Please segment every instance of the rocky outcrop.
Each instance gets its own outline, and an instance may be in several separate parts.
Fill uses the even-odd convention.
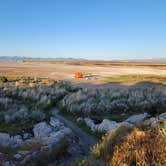
[[[56,154],[63,153],[64,149],[66,149],[68,143],[70,144],[75,138],[73,133],[71,129],[64,126],[64,124],[60,122],[57,118],[51,117],[49,122],[41,122],[37,124],[33,127],[33,134],[31,133],[24,133],[23,135],[23,139],[21,135],[10,136],[10,134],[6,133],[0,133],[0,146],[5,147],[15,148],[20,147],[23,145],[28,147],[32,147],[32,148],[36,147],[36,149],[31,149],[27,150],[19,151],[13,155],[14,158],[16,163],[20,165],[26,165],[30,162],[33,161],[34,163],[46,156],[46,158],[52,155],[53,153],[56,157]],[[3,164],[5,166],[11,165],[14,163],[7,162],[9,161],[4,161]]]
[[[166,112],[161,114],[160,114],[158,118],[160,120],[166,120]]]
[[[91,130],[93,131],[97,130],[97,124],[96,126],[93,120],[89,118],[86,118],[84,119],[87,126],[90,127]]]
[[[52,127],[45,122],[41,122],[37,124],[36,124],[33,129],[34,137],[38,139],[43,139],[41,138],[47,137],[51,134],[52,130]]]
[[[101,122],[103,123],[97,124],[95,124],[93,120],[89,118],[86,118],[84,119],[87,126],[91,128],[90,129],[93,131],[97,131],[95,130],[102,132],[109,132],[114,129],[120,126],[120,124],[114,121],[109,121],[111,120],[105,119]]]
[[[107,119],[104,119],[101,124],[98,125],[97,128],[98,131],[102,131],[109,132],[119,127],[120,125],[120,124],[114,121],[111,121]]]
[[[7,133],[0,133],[0,146],[5,147],[9,147],[14,148],[22,146],[23,142],[22,137],[20,136],[21,135],[11,136]]]
[[[151,116],[147,113],[143,113],[145,114],[134,115],[129,117],[126,121],[127,122],[133,124],[139,123],[140,122],[144,120],[149,117]]]
[[[133,115],[129,117],[129,118],[122,122],[118,123],[115,121],[111,121],[107,119],[105,119],[99,124],[95,124],[93,120],[89,118],[84,118],[84,120],[86,124],[92,131],[96,131],[107,132],[107,133],[112,131],[112,130],[116,129],[121,126],[126,126],[124,127],[131,128],[135,126],[133,125],[137,125],[136,124],[146,120],[146,124],[147,124],[152,127],[154,128],[157,127],[158,122],[162,120],[166,120],[166,113],[163,113],[156,117],[151,117],[150,119],[150,115],[146,113],[143,114]]]
[[[41,122],[35,125],[33,129],[34,134],[34,138],[37,139],[38,139],[43,143],[41,144],[48,145],[54,145],[58,143],[59,141],[65,137],[69,140],[69,139],[73,134],[71,130],[71,129],[68,128],[64,126],[64,124],[62,123],[57,119],[53,117],[52,117],[49,124],[45,122]]]

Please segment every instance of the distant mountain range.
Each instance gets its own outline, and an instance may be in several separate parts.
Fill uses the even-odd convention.
[[[36,61],[34,60],[39,61],[50,61],[57,60],[66,61],[64,60],[71,61],[75,61],[84,60],[86,59],[82,59],[80,58],[81,59],[71,58],[60,58],[62,57],[54,58],[47,58],[33,57],[35,58],[31,57],[27,57],[13,56],[0,56],[0,61]]]
[[[159,58],[154,58],[140,59],[131,59],[127,61],[131,62],[166,62],[166,57],[163,57]]]
[[[55,60],[60,61],[81,61],[86,60],[88,59],[76,58],[60,58],[62,57],[54,58],[47,58],[33,57],[35,58],[31,57],[27,57],[15,56],[0,56],[0,61],[36,61],[34,60],[39,61],[57,61]],[[157,58],[137,59],[121,60],[111,60],[109,61],[124,62],[166,62],[166,57],[160,57],[162,58]]]

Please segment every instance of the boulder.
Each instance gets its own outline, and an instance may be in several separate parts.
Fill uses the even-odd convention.
[[[151,116],[147,113],[145,113],[143,114],[135,115],[131,116],[126,120],[125,121],[130,123],[135,124],[140,122],[149,117]]]
[[[120,125],[120,124],[114,121],[111,121],[107,119],[104,119],[101,124],[97,125],[97,129],[98,131],[102,131],[109,132],[119,127]]]
[[[166,112],[161,114],[160,114],[158,118],[160,120],[166,120]]]
[[[38,142],[39,140],[41,144],[47,146],[49,145],[52,146],[56,144],[58,144],[59,141],[65,137],[69,140],[68,141],[72,140],[74,135],[73,134],[72,130],[64,126],[64,124],[62,123],[57,119],[53,117],[50,120],[50,125],[45,122],[42,122],[35,125],[33,129],[34,135],[34,140],[35,138]],[[26,140],[27,144],[29,141],[27,142]]]
[[[15,164],[9,161],[6,161],[2,163],[2,166],[17,166]]]
[[[23,142],[22,137],[19,135],[15,135],[17,136],[12,136],[10,140],[11,144],[10,142],[11,146],[12,147],[14,148],[22,146]]]
[[[10,146],[10,135],[6,133],[0,133],[0,146],[1,146],[5,147]]]
[[[17,161],[18,160],[22,158],[22,155],[20,154],[15,154],[14,157]]]
[[[24,140],[29,139],[32,137],[32,134],[28,133],[24,133],[23,136],[23,138]]]
[[[133,128],[134,125],[128,122],[123,121],[125,122],[120,123],[120,126],[126,126],[124,127],[131,129],[129,128]]]
[[[35,139],[36,138],[41,139],[45,137],[48,137],[53,130],[52,127],[45,122],[41,122],[37,124],[36,124],[33,129]]]
[[[62,139],[65,137],[65,133],[60,130],[61,131],[53,132],[49,135],[50,136],[46,138],[45,141],[47,144],[48,145],[54,146],[54,145],[58,144],[61,140]]]
[[[78,117],[76,121],[79,122],[83,121],[83,118],[82,117]]]
[[[64,126],[63,123],[60,122],[59,119],[55,118],[56,117],[51,117],[50,120],[50,122],[49,122],[51,126],[52,126],[56,129],[58,130]]]
[[[22,150],[18,151],[18,155],[19,154],[22,156],[27,156],[25,155],[32,153],[30,151],[26,150]]]
[[[6,133],[0,133],[0,146],[6,147],[10,147],[14,148],[22,146],[23,142],[22,137],[20,135],[12,136],[10,138],[10,135]]]
[[[96,126],[93,120],[89,118],[86,118],[84,119],[87,126],[90,127],[91,130],[94,131],[98,128],[96,128],[97,126],[97,124]]]

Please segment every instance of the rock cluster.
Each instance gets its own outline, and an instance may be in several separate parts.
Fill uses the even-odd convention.
[[[27,150],[17,151],[17,152],[13,157],[15,158],[15,162],[12,163],[8,161],[4,161],[2,165],[5,166],[13,166],[18,164],[19,162],[19,165],[26,165],[29,161],[38,159],[39,157],[40,159],[43,154],[48,154],[48,155],[52,153],[52,151],[58,151],[61,146],[65,146],[61,143],[64,142],[69,142],[73,140],[74,136],[73,132],[57,119],[53,117],[51,117],[49,122],[44,122],[44,121],[37,124],[33,127],[33,137],[29,137],[32,135],[29,133],[24,133],[23,137],[19,135],[13,136],[11,136],[7,133],[0,133],[0,146],[5,147],[9,147],[13,149],[16,148],[27,145],[30,146],[38,145],[39,147],[35,150],[31,150],[25,151]]]
[[[21,136],[20,135],[12,136],[11,136],[7,133],[2,133],[1,131],[0,136],[0,146],[5,147],[10,147],[14,148],[22,146],[23,142],[23,140]]]
[[[111,121],[107,119],[105,119],[99,124],[95,124],[93,120],[89,118],[84,118],[84,120],[86,124],[92,131],[96,131],[107,132],[107,133],[112,131],[112,130],[116,129],[121,126],[122,126],[122,125],[127,127],[128,128],[132,128],[134,125],[143,121],[146,120],[147,124],[148,122],[150,126],[154,128],[157,127],[158,123],[159,122],[163,120],[166,120],[166,113],[163,113],[161,114],[157,117],[151,117],[150,119],[150,115],[147,113],[143,113],[145,114],[134,115],[129,117],[129,118],[124,121],[119,123],[115,121]]]
[[[64,126],[64,124],[62,123],[57,119],[53,117],[52,116],[49,124],[45,122],[41,122],[35,125],[33,129],[34,135],[34,137],[35,139],[39,139],[42,143],[44,145],[48,145],[48,146],[56,144],[62,139],[65,137],[68,138],[72,136],[73,135],[71,129],[68,128]]]

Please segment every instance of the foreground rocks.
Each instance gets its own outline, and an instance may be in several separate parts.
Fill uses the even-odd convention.
[[[5,161],[1,164],[5,166],[10,165],[14,166],[15,165],[35,165],[36,162],[44,162],[45,158],[47,162],[51,159],[56,159],[57,156],[61,156],[67,149],[65,148],[69,147],[69,151],[73,152],[74,149],[71,148],[70,144],[72,144],[75,139],[76,139],[71,129],[64,126],[63,122],[62,124],[57,118],[51,117],[49,122],[41,122],[35,125],[33,129],[33,135],[34,136],[30,137],[31,133],[27,133],[23,135],[23,138],[21,135],[11,136],[7,133],[0,133],[0,146],[4,148],[16,149],[17,147],[17,151],[18,152],[13,155],[13,162]],[[24,149],[24,148],[28,150],[18,150],[20,149]]]
[[[22,146],[23,142],[23,140],[21,136],[20,135],[12,136],[11,136],[7,133],[0,133],[0,146],[5,147],[10,147],[14,148]]]
[[[140,114],[131,116],[127,119],[124,121],[119,123],[115,121],[111,121],[107,119],[105,119],[99,124],[95,124],[93,120],[89,118],[84,118],[84,120],[87,126],[93,131],[106,132],[108,133],[114,130],[115,129],[119,128],[120,126],[124,126],[128,128],[130,128],[134,127],[134,125],[138,124],[146,120],[146,123],[152,127],[152,128],[156,128],[157,127],[159,122],[163,120],[166,120],[166,113],[163,113],[156,117],[150,117],[150,115],[146,113],[142,114]]]
[[[67,127],[55,117],[51,117],[49,122],[44,121],[36,124],[33,128],[31,133],[25,133],[22,135],[17,135],[13,136],[7,133],[0,133],[0,147],[7,148],[17,151],[13,155],[13,159],[9,161],[4,152],[0,153],[0,158],[2,162],[1,165],[6,166],[15,166],[19,165],[26,166],[35,166],[36,164],[43,165],[47,165],[50,161],[54,160],[54,163],[50,166],[57,165],[60,163],[65,163],[61,165],[66,165],[66,163],[78,160],[86,155],[85,154],[77,136],[73,132],[70,128]],[[80,118],[79,121],[84,120],[87,126],[93,131],[107,132],[108,133],[114,131],[120,127],[124,126],[128,128],[133,128],[135,125],[143,122],[154,128],[158,127],[158,124],[166,119],[166,113],[161,114],[155,117],[150,117],[150,115],[146,113],[142,114],[134,115],[130,117],[124,121],[119,123],[115,121],[111,121],[105,118],[101,123],[97,124],[90,118]]]
[[[147,113],[143,113],[145,114],[134,115],[130,117],[126,120],[126,122],[134,124],[138,123],[151,116]]]

